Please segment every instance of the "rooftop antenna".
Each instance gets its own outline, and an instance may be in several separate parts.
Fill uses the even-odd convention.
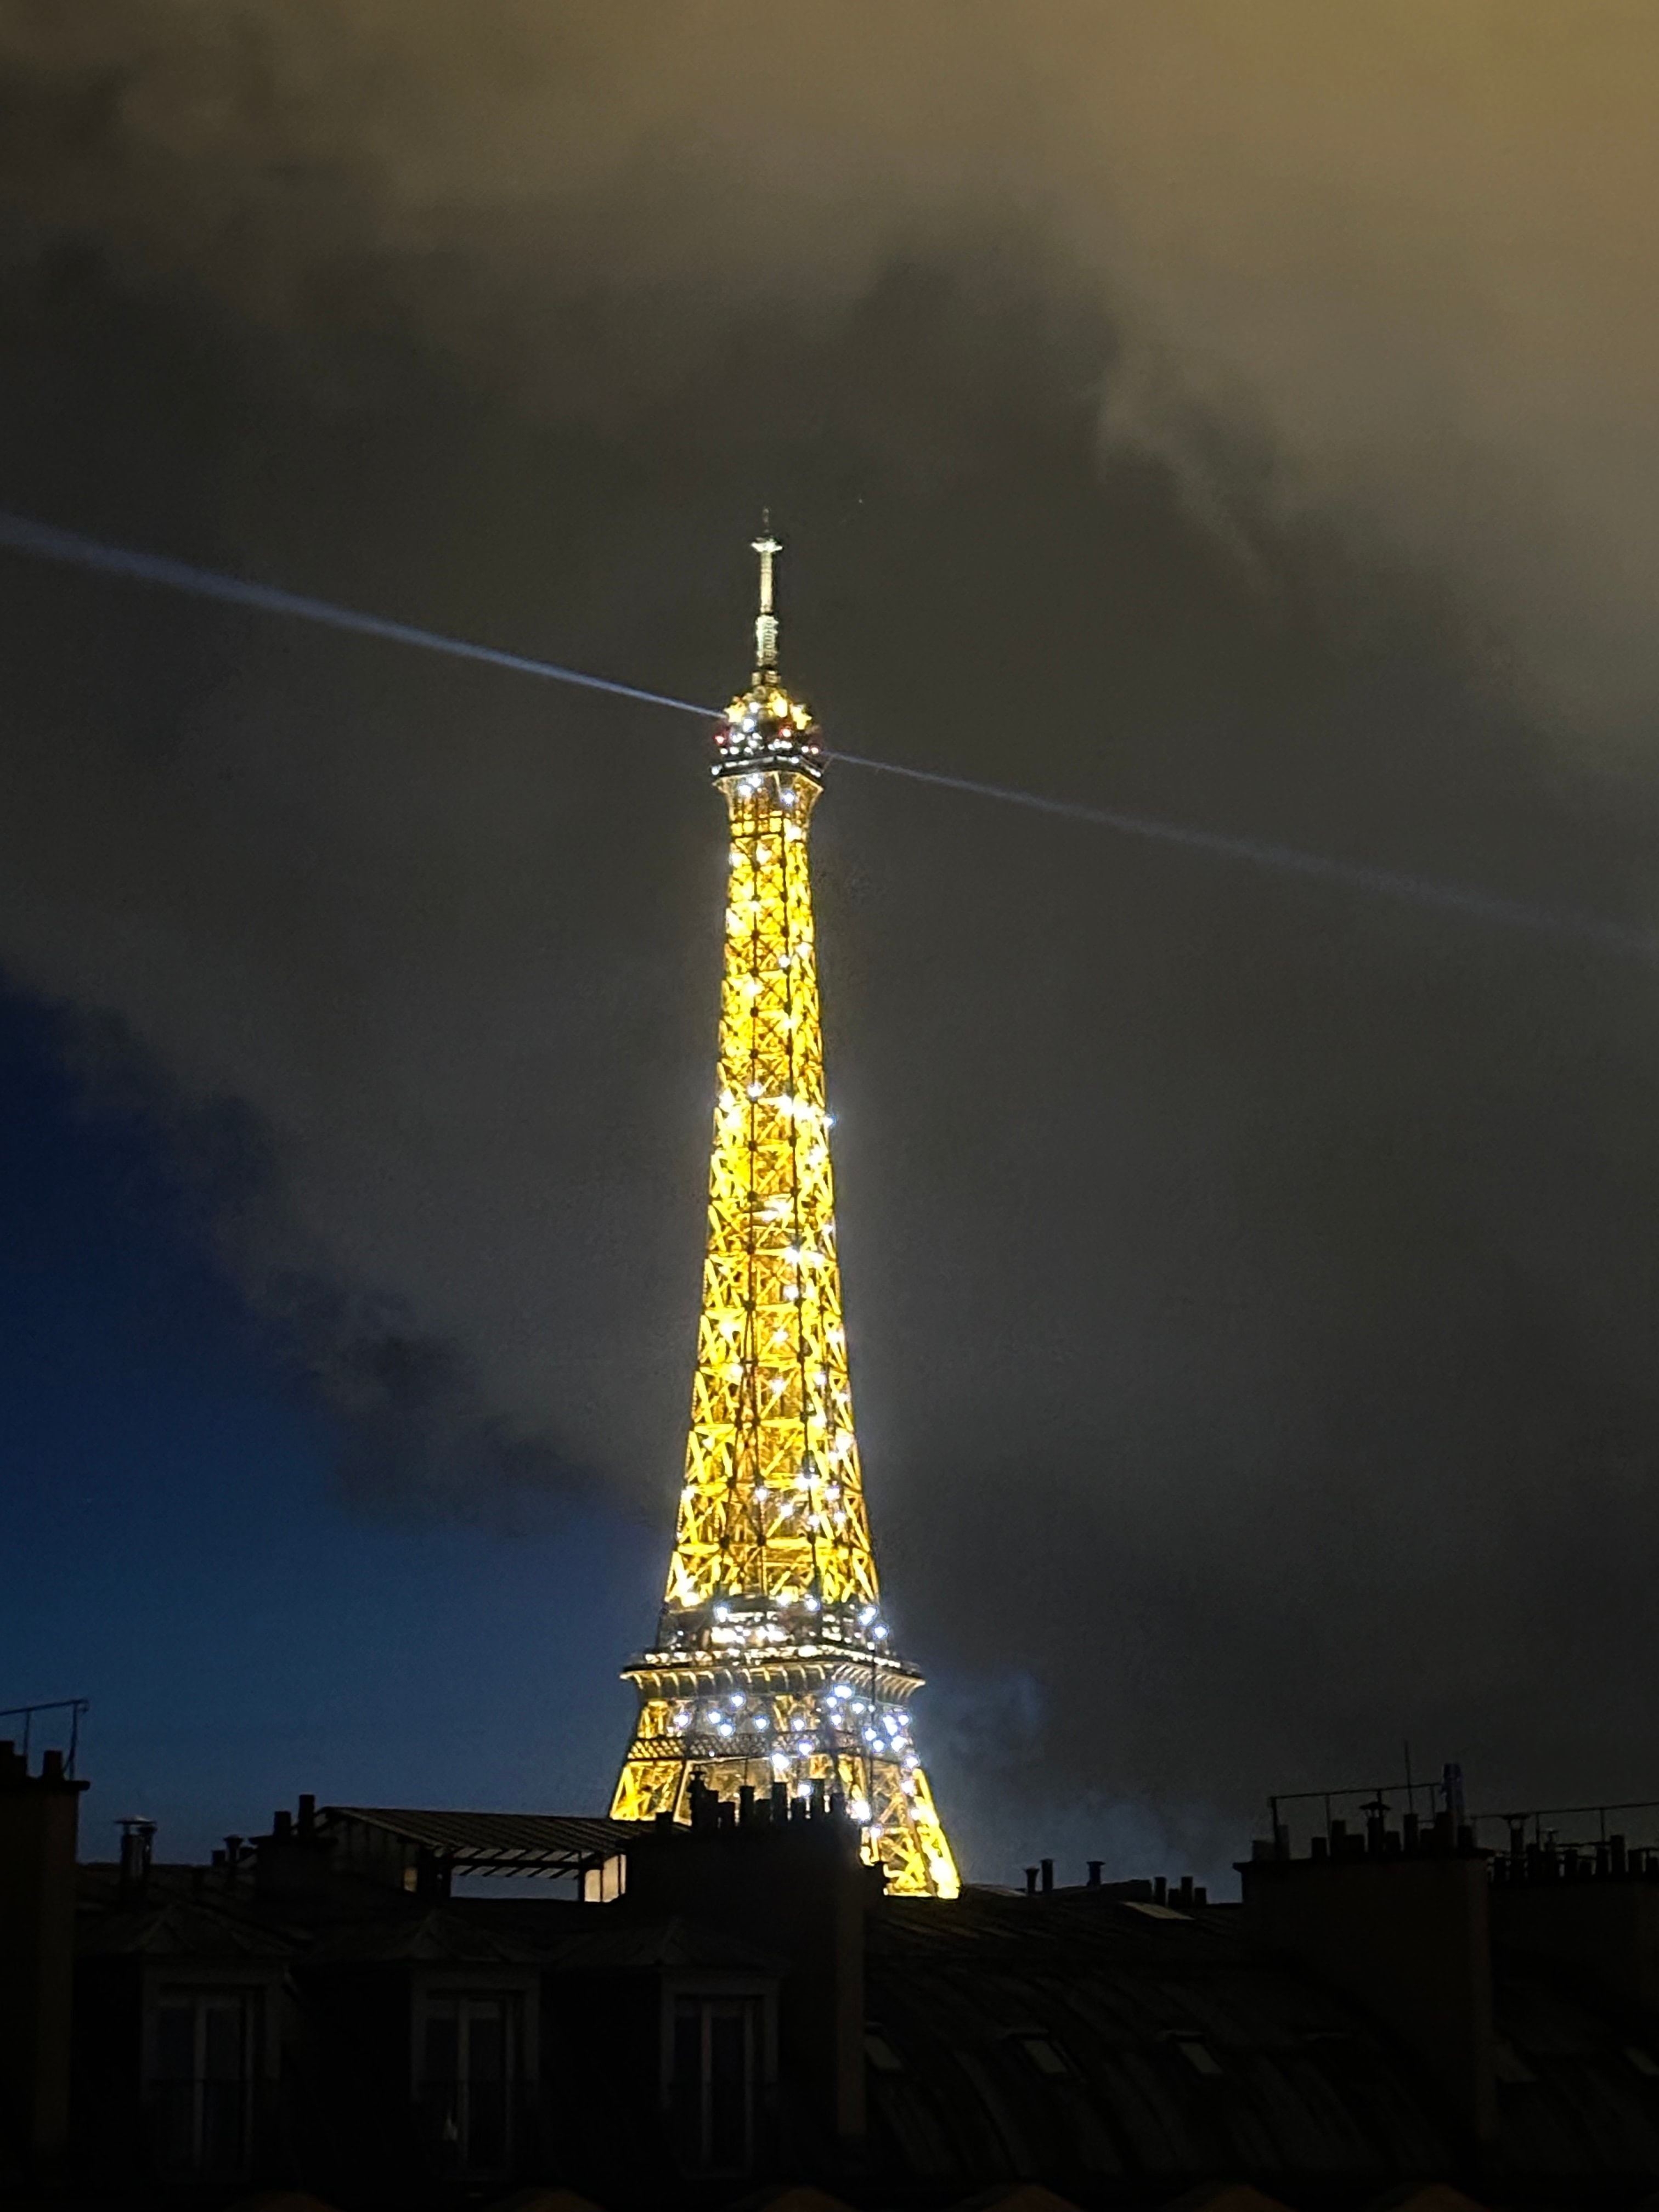
[[[775,610],[774,586],[774,560],[783,548],[772,533],[769,509],[763,509],[761,533],[751,544],[760,560],[759,590],[759,610],[756,623],[756,662],[754,682],[757,688],[776,681],[777,674],[778,623]]]

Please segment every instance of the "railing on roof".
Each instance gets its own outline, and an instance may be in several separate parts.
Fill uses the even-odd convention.
[[[1279,1793],[1268,1798],[1273,1838],[1290,1839],[1289,1808],[1315,1805],[1322,1808],[1325,1836],[1345,1821],[1346,1807],[1363,1813],[1368,1827],[1385,1824],[1398,1803],[1407,1814],[1419,1814],[1420,1803],[1430,1819],[1448,1814],[1459,1829],[1468,1828],[1484,1848],[1519,1855],[1529,1842],[1535,1849],[1585,1850],[1617,1844],[1645,1850],[1659,1850],[1659,1799],[1471,1812],[1464,1808],[1462,1767],[1449,1764],[1436,1782],[1413,1778],[1408,1767],[1401,1782]],[[1648,1816],[1632,1823],[1628,1815]]]
[[[1338,1808],[1351,1807],[1364,1814],[1369,1821],[1387,1819],[1397,1800],[1403,1798],[1406,1813],[1419,1814],[1419,1801],[1430,1823],[1438,1813],[1448,1813],[1461,1825],[1468,1817],[1463,1809],[1462,1768],[1452,1763],[1443,1767],[1439,1780],[1426,1780],[1413,1777],[1408,1759],[1405,1778],[1400,1781],[1278,1793],[1267,1798],[1273,1838],[1291,1828],[1282,1809],[1297,1805],[1320,1805],[1323,1813],[1323,1832],[1328,1838],[1338,1819],[1346,1819]]]
[[[58,1712],[70,1715],[64,1766],[65,1774],[72,1779],[76,1775],[80,1723],[82,1716],[89,1710],[89,1700],[81,1698],[41,1702],[0,1710],[0,1722],[22,1717],[24,1725],[20,1749],[26,1761],[31,1755],[35,1716]]]
[[[1529,1829],[1533,1844],[1540,1848],[1550,1844],[1566,1849],[1609,1844],[1616,1835],[1621,1842],[1659,1845],[1659,1799],[1586,1805],[1546,1807],[1472,1814],[1473,1824],[1489,1833],[1501,1824],[1506,1833],[1506,1845],[1512,1852],[1525,1846]],[[1622,1820],[1616,1829],[1608,1828],[1609,1816],[1646,1814],[1650,1819],[1637,1824],[1634,1834],[1630,1821]],[[1592,1822],[1595,1832],[1587,1832]]]

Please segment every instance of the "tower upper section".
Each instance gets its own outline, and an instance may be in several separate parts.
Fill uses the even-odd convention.
[[[747,772],[784,772],[809,777],[816,786],[822,782],[823,758],[811,709],[805,701],[793,698],[782,688],[778,673],[779,627],[775,602],[775,559],[782,548],[765,522],[761,533],[751,544],[760,560],[759,610],[756,620],[756,654],[750,688],[732,700],[714,733],[714,774],[717,781]]]

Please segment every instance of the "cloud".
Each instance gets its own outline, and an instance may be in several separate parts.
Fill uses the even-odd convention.
[[[1018,11],[945,1],[782,10],[750,0],[459,9],[434,0],[204,7],[176,0],[106,0],[69,15],[15,4],[0,12],[18,201],[38,217],[90,225],[157,266],[186,266],[249,311],[283,325],[328,322],[348,303],[418,313],[433,336],[557,404],[608,411],[650,404],[745,315],[758,341],[773,320],[844,313],[884,264],[1002,239],[1066,292],[1091,289],[1116,322],[1123,357],[1102,408],[1103,436],[1173,461],[1212,517],[1229,501],[1212,428],[1247,429],[1259,460],[1244,495],[1284,512],[1334,510],[1407,562],[1431,564],[1494,647],[1573,721],[1624,735],[1650,700],[1658,451],[1647,400],[1659,362],[1659,314],[1647,276],[1659,244],[1659,161],[1640,101],[1659,55],[1652,12],[1617,0],[1564,10],[1545,0],[1395,0],[1359,15],[1304,0],[1179,0],[1158,9],[1045,0]],[[595,301],[626,304],[617,343],[592,330]]]

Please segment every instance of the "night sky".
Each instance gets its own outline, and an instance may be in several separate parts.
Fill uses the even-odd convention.
[[[0,0],[0,508],[717,705],[746,678],[754,526],[765,502],[782,534],[783,668],[846,750],[1395,868],[1644,930],[1657,926],[1659,155],[1645,116],[1659,31],[1642,6],[1224,4],[603,5]],[[327,1800],[593,1808],[605,1801],[632,1712],[616,1668],[651,1632],[679,1480],[700,1256],[726,840],[689,720],[0,554],[0,1425],[7,1565],[0,1701],[86,1694],[87,1849],[138,1811],[183,1855],[311,1789]],[[1130,1871],[1221,1868],[1260,1824],[1266,1792],[1462,1764],[1480,1806],[1659,1794],[1652,1597],[1659,1538],[1659,963],[842,768],[813,831],[854,1404],[895,1638],[930,1677],[917,1735],[967,1873],[1000,1880],[1042,1852]]]

